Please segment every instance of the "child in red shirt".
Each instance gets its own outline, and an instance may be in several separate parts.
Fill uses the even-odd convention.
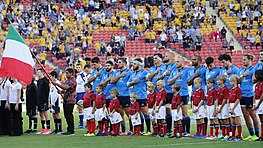
[[[119,112],[120,112],[120,102],[117,97],[118,97],[119,93],[117,89],[115,88],[114,88],[110,90],[110,92],[112,99],[110,100],[109,109],[108,107],[109,115],[110,119],[112,128],[114,132],[115,133],[111,136],[115,136],[119,135],[120,123],[122,120],[122,118]]]
[[[192,106],[193,116],[196,121],[197,125],[197,134],[193,137],[197,139],[205,138],[206,129],[206,125],[204,121],[204,119],[206,116],[204,106],[204,101],[205,99],[204,92],[201,88],[202,83],[202,79],[198,77],[194,79],[194,87],[197,89],[193,92],[192,99]],[[201,133],[202,130],[202,135],[200,135]]]
[[[165,118],[166,120],[166,112],[165,103],[167,94],[165,90],[164,91],[165,83],[163,80],[159,80],[158,82],[157,80],[157,87],[159,91],[157,92],[156,93],[155,103],[154,108],[156,113],[156,117],[160,131],[160,137],[164,137],[166,134],[166,128],[167,126]]]
[[[95,112],[95,120],[98,121],[99,127],[99,134],[98,132],[97,136],[108,136],[108,123],[106,119],[106,111],[107,113],[106,104],[106,96],[102,93],[103,87],[101,85],[97,85],[99,86],[96,86],[96,92],[97,92],[95,104],[96,111]],[[105,133],[101,133],[103,132],[103,126],[104,124],[104,129]]]
[[[94,136],[95,136],[95,130],[96,126],[94,118],[95,108],[95,104],[96,96],[93,92],[92,89],[92,85],[90,83],[86,83],[84,86],[86,92],[83,97],[83,101],[84,115],[84,119],[86,120],[87,124],[87,133],[83,136],[89,136],[87,137]]]
[[[154,110],[153,108],[155,103],[155,99],[156,95],[154,91],[156,86],[155,87],[154,83],[150,82],[147,85],[147,89],[149,92],[149,94],[147,96],[147,101],[148,113],[152,122],[153,134],[151,135],[156,136],[158,133],[158,127],[155,116]]]
[[[257,83],[255,87],[254,104],[255,104],[254,108],[259,116],[261,123],[261,136],[255,141],[263,141],[263,102],[262,104],[263,98],[263,70],[258,70],[255,72],[255,76]]]
[[[206,82],[207,86],[207,109],[208,117],[210,120],[210,133],[208,137],[209,138],[214,139],[212,138],[218,137],[219,125],[218,119],[216,111],[218,105],[217,96],[217,90],[213,87],[215,82],[213,78],[208,78]],[[215,132],[214,134],[214,130],[215,128]]]
[[[136,136],[140,135],[141,122],[140,113],[140,106],[138,102],[137,101],[138,95],[134,93],[131,93],[130,95],[131,105],[130,103],[129,114],[130,116],[129,117],[131,121],[133,128],[133,135],[138,135]]]
[[[182,87],[178,84],[176,84],[172,86],[172,90],[174,94],[172,98],[172,105],[171,103],[172,111],[172,119],[174,122],[174,130],[173,135],[169,138],[175,138],[173,137],[180,138],[182,137],[182,131],[183,129],[181,119],[182,121],[182,111],[181,107],[182,105],[182,101],[181,97],[179,93],[179,91],[181,88]],[[179,133],[179,136],[177,136],[177,133]]]
[[[228,99],[229,112],[231,115],[232,121],[231,119],[232,129],[232,134],[231,139],[234,141],[238,141],[242,140],[241,134],[242,132],[242,128],[241,124],[242,124],[241,118],[242,114],[240,103],[241,98],[242,98],[241,94],[241,90],[238,86],[238,76],[236,75],[232,75],[230,78],[230,84],[232,87],[233,88],[229,89],[229,101]],[[235,135],[236,127],[238,130],[238,134],[236,137]]]

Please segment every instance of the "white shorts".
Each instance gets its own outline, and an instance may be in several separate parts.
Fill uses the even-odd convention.
[[[114,113],[110,118],[109,116],[111,124],[116,124],[121,122],[122,120],[122,118],[120,114],[121,113],[115,112]]]
[[[94,118],[94,114],[92,114],[92,111],[93,107],[87,107],[89,108],[85,108],[84,111],[84,121],[87,120],[95,119]]]
[[[158,112],[154,113],[156,114],[156,119],[166,119],[166,107],[165,106],[161,106]]]
[[[106,108],[103,112],[103,108],[98,108],[100,109],[96,109],[95,114],[95,120],[98,121],[102,121],[103,118],[106,118]]]
[[[240,104],[240,102],[236,107],[231,115],[231,117],[235,117],[242,116],[242,112]],[[232,108],[233,107],[235,103],[230,103],[230,108]]]
[[[221,113],[218,114],[218,118],[221,119],[226,119],[230,118],[230,116],[228,106],[226,103],[222,109]],[[221,106],[220,104],[218,108],[222,107]]]
[[[141,120],[140,115],[139,113],[137,119],[135,118],[136,114],[133,115],[130,115],[131,119],[132,125],[133,126],[141,125]]]
[[[148,110],[148,114],[151,120],[157,118],[154,116],[156,116],[153,110],[153,108],[149,108]]]
[[[204,106],[203,104],[198,110],[197,112],[193,113],[193,118],[196,119],[201,119],[207,117]],[[197,108],[197,106],[193,106],[193,110]]]
[[[262,102],[259,107],[256,111],[257,114],[263,114],[263,102]],[[260,103],[259,102],[259,100],[256,100],[256,104]]]
[[[212,106],[207,106],[207,111],[208,119],[216,119],[217,118],[217,114],[216,116],[213,115],[214,111],[214,105],[210,105]]]
[[[172,112],[172,121],[174,122],[175,121],[182,120],[182,110],[183,109],[179,108],[179,112],[178,113],[178,109],[173,109]]]

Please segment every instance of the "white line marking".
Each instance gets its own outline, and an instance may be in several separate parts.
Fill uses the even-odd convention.
[[[190,145],[203,145],[212,144],[221,143],[219,142],[199,142],[195,143],[185,143],[171,144],[157,145],[148,145],[143,147],[162,147],[171,146],[175,146]]]

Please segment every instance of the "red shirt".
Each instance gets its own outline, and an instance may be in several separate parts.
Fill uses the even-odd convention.
[[[162,107],[163,105],[164,107],[165,103],[167,94],[165,90],[161,90],[163,91],[156,92],[156,96],[155,100],[156,102],[156,106],[159,106],[160,102],[163,101]]]
[[[255,99],[258,100],[259,100],[261,96],[263,93],[263,82],[258,82],[255,87]]]
[[[91,93],[85,93],[83,97],[83,107],[86,108],[94,106],[93,105],[93,101],[97,100],[96,99],[96,94],[95,96],[94,92],[89,92]]]
[[[101,95],[97,95],[96,98],[95,104],[96,108],[102,108],[105,103],[106,105],[106,98],[104,94],[99,94]]]
[[[172,100],[172,109],[177,109],[178,107],[182,102],[180,94],[178,93],[177,95],[173,95]]]
[[[112,99],[111,101],[110,99],[109,110],[111,113],[114,109],[116,112],[119,112],[120,108],[120,103],[118,99]]]
[[[229,103],[235,103],[237,99],[241,99],[242,98],[241,93],[241,89],[238,87],[234,88],[229,89]]]
[[[222,105],[223,99],[228,99],[229,97],[229,91],[227,87],[225,86],[222,88],[219,87],[217,91],[217,93],[218,105]]]
[[[153,108],[155,101],[156,94],[154,93],[150,94],[148,94],[147,97],[147,102],[148,108]]]
[[[140,111],[140,107],[138,102],[137,101],[135,102],[130,104],[129,112],[131,116],[132,115],[133,115]]]
[[[196,89],[193,93],[192,99],[193,103],[194,106],[198,106],[198,105],[201,100],[205,100],[205,98],[204,91],[201,89],[197,90]]]
[[[213,88],[212,90],[208,90],[207,92],[207,96],[206,101],[207,99],[207,105],[209,106],[214,105],[214,103],[217,98],[217,90]]]

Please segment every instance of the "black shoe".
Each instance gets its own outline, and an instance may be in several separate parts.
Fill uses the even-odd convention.
[[[262,142],[263,141],[263,137],[259,137],[256,141],[258,141]]]
[[[23,133],[32,133],[33,132],[32,129],[28,129],[30,130],[27,130]]]
[[[172,135],[170,135],[169,138],[176,138],[176,136]]]
[[[62,132],[64,133],[60,133],[63,135],[75,135],[74,132]]]
[[[52,130],[51,135],[56,135],[57,133],[56,129],[55,131],[53,131]]]
[[[176,136],[176,138],[182,138],[182,136]]]

